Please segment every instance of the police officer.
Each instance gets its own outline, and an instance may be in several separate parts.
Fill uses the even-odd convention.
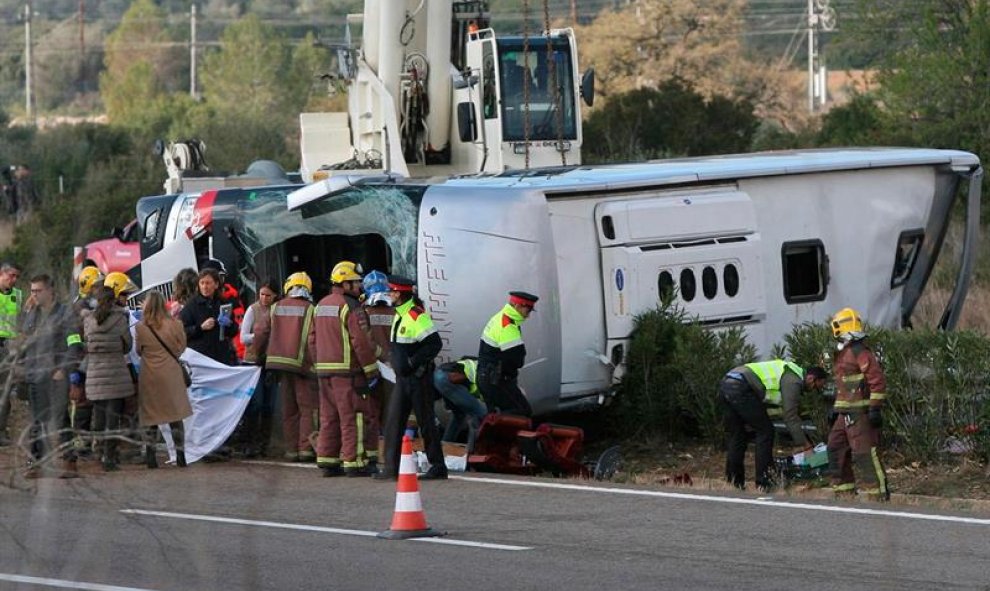
[[[362,282],[365,297],[363,304],[368,317],[371,336],[378,360],[389,363],[391,327],[395,314],[389,294],[388,277],[384,272],[374,270],[366,274]],[[368,471],[373,474],[377,472],[379,444],[379,437],[381,433],[381,420],[393,387],[392,383],[384,379],[380,379],[375,387],[364,401],[367,416],[364,448]]]
[[[319,382],[320,402],[320,432],[317,444],[317,462],[324,476],[367,476],[365,445],[366,417],[364,400],[376,385],[379,377],[374,345],[371,338],[367,316],[357,297],[362,293],[362,278],[359,267],[351,261],[341,261],[331,271],[331,293],[322,299],[316,307],[315,320],[309,336],[310,344],[314,347],[315,367]]]
[[[0,446],[5,446],[11,444],[7,432],[12,382],[9,376],[14,362],[9,342],[17,336],[17,328],[24,301],[22,291],[15,286],[16,282],[22,271],[21,267],[11,262],[3,262],[0,266]]]
[[[528,416],[532,415],[531,406],[518,385],[518,374],[525,361],[526,351],[521,332],[521,325],[531,314],[539,297],[526,292],[514,291],[509,294],[508,302],[488,321],[481,338],[478,357],[478,385],[489,410]]]
[[[735,368],[724,376],[718,388],[718,400],[722,410],[728,439],[726,463],[726,480],[741,490],[745,487],[744,457],[747,444],[747,426],[755,432],[756,485],[763,492],[769,491],[774,483],[770,472],[775,430],[770,416],[783,416],[794,444],[808,450],[813,446],[802,429],[799,411],[800,394],[808,390],[822,390],[827,375],[821,367],[811,367],[806,370],[791,362],[779,359],[747,364]]]
[[[279,373],[281,378],[282,420],[283,437],[286,448],[285,458],[291,461],[311,461],[316,459],[308,438],[313,431],[313,418],[318,406],[318,396],[308,344],[308,338],[315,308],[312,303],[312,281],[306,272],[297,272],[289,276],[284,283],[283,292],[286,297],[272,305],[267,319],[258,319],[252,349],[256,358],[265,358],[265,369]]]
[[[426,454],[431,467],[427,473],[421,475],[421,479],[444,479],[448,476],[433,408],[434,396],[432,385],[432,376],[435,357],[442,348],[442,342],[430,316],[414,293],[415,284],[412,280],[392,275],[389,281],[390,296],[395,304],[395,315],[391,331],[391,364],[396,373],[396,387],[389,401],[384,428],[385,434],[384,467],[374,476],[378,479],[394,479],[398,472],[402,437],[411,408],[414,413],[423,438]]]
[[[855,493],[857,477],[861,486],[859,492],[880,501],[889,500],[889,490],[884,469],[878,453],[882,424],[882,410],[887,396],[885,375],[876,356],[866,341],[866,335],[860,315],[852,308],[843,308],[831,318],[831,326],[838,350],[833,363],[836,394],[833,410],[830,414],[831,427],[828,437],[828,459],[833,491],[838,495]]]

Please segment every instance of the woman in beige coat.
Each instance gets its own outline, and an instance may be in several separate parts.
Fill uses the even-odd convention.
[[[182,323],[172,318],[166,310],[164,297],[158,291],[152,291],[144,298],[142,320],[136,327],[137,350],[141,358],[138,400],[140,425],[149,429],[146,450],[148,468],[158,468],[153,442],[156,435],[155,426],[166,423],[170,425],[177,450],[177,465],[183,468],[186,464],[183,446],[183,419],[192,415],[192,408],[188,397],[181,367],[174,357],[180,356],[186,347],[186,338]]]

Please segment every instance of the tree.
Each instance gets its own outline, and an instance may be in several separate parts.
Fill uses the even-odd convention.
[[[688,82],[704,97],[722,96],[753,101],[760,116],[788,122],[795,118],[797,102],[793,98],[793,90],[787,87],[783,73],[769,65],[748,59],[741,42],[744,25],[745,0],[637,0],[617,10],[605,9],[590,25],[576,27],[582,66],[595,66],[598,80],[596,91],[608,106],[610,96],[638,88],[656,88],[665,81],[677,78]]]
[[[850,34],[865,35],[882,33],[890,48],[883,54],[877,76],[880,86],[878,96],[896,131],[913,143],[933,147],[961,148],[977,152],[984,160],[990,156],[990,43],[990,0],[928,0],[906,3],[883,0],[883,2],[861,2],[857,16],[862,25]],[[911,10],[896,28],[889,20]]]
[[[130,124],[134,116],[148,109],[156,99],[167,93],[184,87],[187,79],[183,74],[185,61],[180,54],[183,50],[172,43],[172,37],[166,26],[166,14],[150,0],[136,0],[124,15],[119,26],[107,38],[105,45],[105,69],[100,76],[100,92],[111,121]]]
[[[313,94],[324,57],[315,47],[311,34],[293,52],[287,41],[252,14],[228,26],[223,32],[221,48],[206,55],[202,70],[204,101],[181,127],[173,126],[173,132],[180,129],[201,138],[210,145],[222,145],[224,151],[209,158],[211,165],[231,170],[243,170],[252,159],[264,158],[276,160],[291,168],[298,166],[298,115]]]
[[[201,73],[205,100],[219,112],[236,111],[252,117],[277,116],[286,112],[288,107],[298,99],[294,95],[299,89],[288,83],[291,62],[287,44],[273,28],[263,24],[256,15],[248,15],[226,27],[221,37],[221,48],[206,54]]]
[[[739,152],[748,150],[758,125],[751,101],[718,96],[707,99],[685,81],[673,79],[661,84],[658,89],[642,88],[612,97],[608,109],[594,111],[589,117],[584,128],[584,158],[593,162],[636,160],[677,156],[692,156]]]

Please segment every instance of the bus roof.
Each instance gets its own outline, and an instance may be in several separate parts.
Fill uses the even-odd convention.
[[[450,180],[443,184],[461,187],[490,188],[509,187],[542,189],[548,196],[600,191],[632,189],[648,186],[679,185],[738,180],[736,179],[836,171],[931,165],[942,165],[964,170],[977,168],[981,161],[973,154],[962,151],[915,148],[836,148],[830,149],[798,150],[660,160],[637,163],[512,171],[489,177],[464,177]]]

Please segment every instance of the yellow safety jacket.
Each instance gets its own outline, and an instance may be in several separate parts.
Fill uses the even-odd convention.
[[[754,373],[764,386],[765,392],[764,404],[779,409],[782,404],[780,385],[781,379],[785,371],[790,370],[803,380],[805,371],[801,367],[791,362],[779,359],[769,361],[746,364],[745,367]]]
[[[15,287],[7,294],[0,292],[0,339],[11,339],[17,337],[17,325],[18,319],[23,303],[23,295],[21,290]]]

